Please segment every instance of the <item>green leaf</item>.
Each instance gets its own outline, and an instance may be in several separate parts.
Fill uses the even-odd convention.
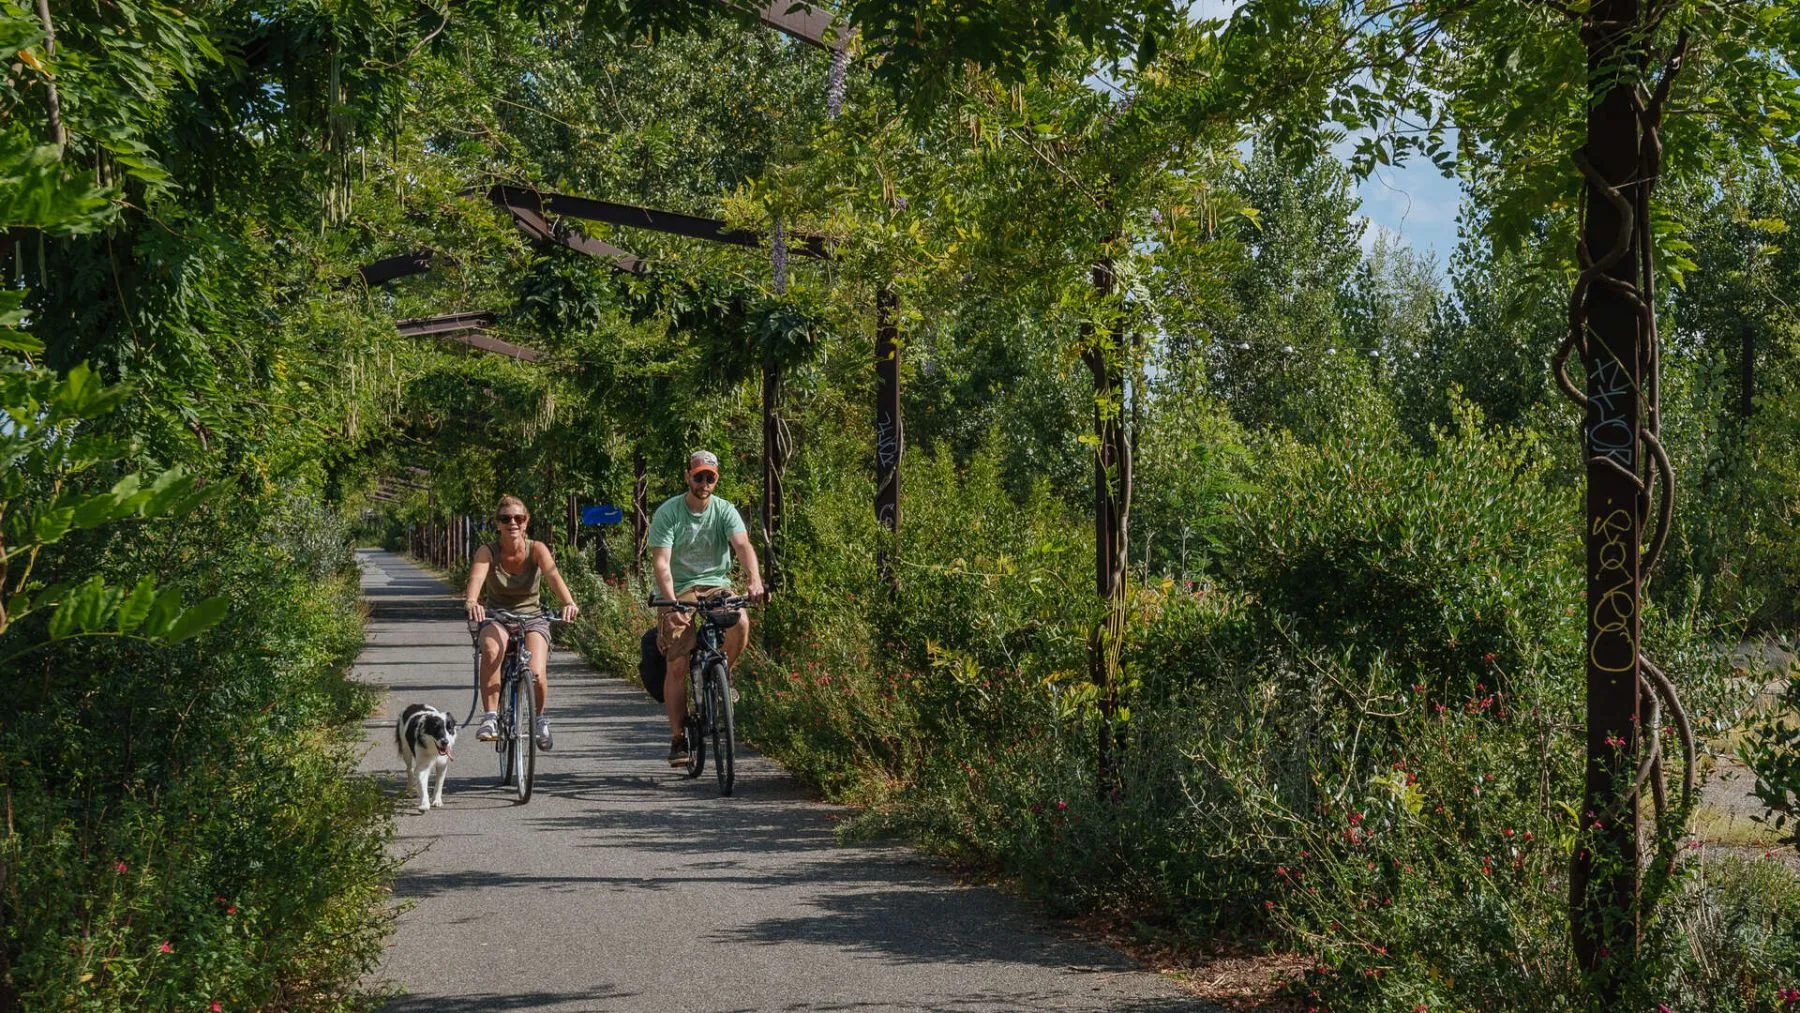
[[[155,599],[149,608],[143,626],[145,636],[161,638],[165,635],[181,613],[180,593],[178,589],[172,587],[163,590]]]
[[[0,328],[0,350],[14,351],[29,354],[37,354],[43,352],[45,347],[42,341],[27,333],[5,328]]]
[[[85,498],[73,506],[73,527],[81,529],[94,527],[120,516],[119,501],[111,491],[99,493]]]
[[[157,478],[149,489],[149,495],[143,500],[141,511],[144,517],[161,516],[184,502],[193,491],[194,479],[180,465],[166,471]]]
[[[154,577],[146,576],[139,580],[131,592],[121,603],[115,617],[115,627],[121,633],[131,633],[144,622],[156,597]]]
[[[75,507],[66,505],[61,505],[44,510],[35,516],[32,528],[32,535],[39,543],[48,545],[57,542],[70,530],[75,518]]]
[[[82,632],[92,632],[104,625],[117,601],[119,591],[106,586],[100,576],[96,575],[79,587],[72,599],[64,604],[63,608],[74,611],[73,623]]]
[[[213,596],[184,611],[167,632],[168,643],[177,643],[195,636],[217,624],[224,616],[229,603],[225,596]]]
[[[76,611],[73,600],[65,600],[57,605],[49,620],[48,627],[48,636],[53,641],[62,639],[72,634],[75,626],[75,615]]]

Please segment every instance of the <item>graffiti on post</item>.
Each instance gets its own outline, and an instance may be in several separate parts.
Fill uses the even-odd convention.
[[[1588,427],[1590,453],[1607,459],[1629,471],[1634,469],[1637,437],[1634,421],[1626,415],[1626,409],[1636,391],[1618,360],[1606,356],[1594,364],[1588,395],[1593,418]]]
[[[1603,517],[1596,516],[1592,523],[1592,534],[1598,542],[1598,573],[1606,575],[1606,585],[1592,603],[1591,618],[1595,633],[1590,646],[1590,661],[1595,667],[1608,672],[1635,672],[1638,651],[1636,613],[1635,576],[1631,570],[1634,519],[1628,510],[1620,508]]]

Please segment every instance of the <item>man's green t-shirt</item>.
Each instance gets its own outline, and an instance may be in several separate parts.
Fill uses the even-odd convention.
[[[677,596],[693,587],[729,587],[733,556],[729,541],[732,536],[746,531],[742,518],[732,504],[715,495],[700,514],[692,512],[685,502],[685,494],[679,494],[662,503],[653,514],[647,537],[649,548],[669,548],[671,552],[671,571]]]

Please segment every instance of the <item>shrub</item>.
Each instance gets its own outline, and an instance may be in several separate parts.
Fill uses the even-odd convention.
[[[0,845],[7,882],[0,900],[0,990],[27,1008],[263,1008],[339,1009],[362,1005],[360,977],[379,957],[389,921],[385,909],[391,807],[374,782],[354,775],[372,695],[345,677],[361,641],[355,574],[342,532],[331,515],[303,500],[246,503],[178,525],[155,526],[83,547],[85,563],[107,572],[163,571],[169,583],[230,596],[227,618],[210,632],[173,650],[120,641],[72,641],[38,653],[6,677],[10,707],[0,723],[0,763],[13,822]]]

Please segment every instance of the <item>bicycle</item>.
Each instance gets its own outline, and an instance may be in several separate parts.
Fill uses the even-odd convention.
[[[506,653],[502,659],[495,746],[498,755],[500,784],[513,788],[519,804],[527,803],[532,795],[537,745],[535,730],[536,710],[534,676],[529,665],[531,657],[522,626],[525,620],[540,618],[556,623],[564,620],[549,614],[529,616],[498,609],[488,609],[485,616],[504,625],[508,633]],[[475,675],[477,700],[480,692],[480,625],[476,624],[471,631],[475,649]]]
[[[735,779],[735,730],[729,661],[723,645],[724,631],[737,623],[741,610],[752,603],[748,597],[732,595],[715,596],[688,602],[650,596],[649,606],[672,608],[685,613],[696,613],[696,640],[690,655],[686,716],[683,727],[688,747],[687,778],[698,778],[705,767],[705,740],[712,738],[714,766],[721,796],[731,796]]]

